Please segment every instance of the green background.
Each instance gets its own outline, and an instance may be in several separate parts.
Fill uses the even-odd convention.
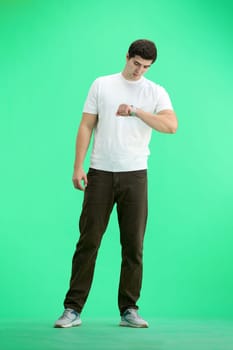
[[[2,318],[16,317],[57,318],[63,309],[62,304],[70,276],[71,260],[78,234],[77,225],[82,202],[82,193],[74,190],[71,181],[76,133],[88,87],[97,76],[119,72],[124,66],[128,46],[134,39],[147,38],[155,41],[158,47],[158,60],[147,74],[148,78],[162,85],[168,90],[179,119],[179,129],[176,135],[153,133],[149,166],[149,191],[150,213],[145,241],[144,280],[140,305],[144,317],[233,318],[233,254],[233,222],[232,218],[233,176],[232,153],[233,149],[232,86],[232,1],[153,1],[123,1],[92,0],[4,1],[0,1],[1,56],[0,61],[0,121],[1,178],[0,185],[1,248],[0,267],[1,271],[0,314]],[[93,286],[83,314],[92,317],[118,316],[117,293],[120,264],[119,235],[116,216],[114,211],[99,253]]]

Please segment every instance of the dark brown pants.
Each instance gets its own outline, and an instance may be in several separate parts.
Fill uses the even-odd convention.
[[[112,172],[89,169],[88,176],[88,186],[86,187],[82,211],[79,222],[80,236],[72,262],[72,273],[70,283],[70,288],[66,296],[64,303],[65,308],[71,308],[80,313],[86,301],[91,287],[96,259],[101,240],[107,226],[111,212],[116,202],[118,219],[120,231],[120,240],[122,248],[122,260],[118,296],[118,305],[121,314],[129,307],[138,309],[136,303],[140,295],[142,280],[142,266],[143,242],[147,218],[147,170],[132,171],[126,172]]]

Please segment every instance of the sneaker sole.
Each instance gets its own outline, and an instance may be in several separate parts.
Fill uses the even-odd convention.
[[[82,322],[80,321],[76,321],[78,322],[75,322],[64,325],[55,324],[54,327],[55,328],[68,328],[80,326]]]
[[[150,326],[147,324],[136,324],[125,321],[121,321],[119,325],[120,326],[125,327],[140,328],[147,328]]]

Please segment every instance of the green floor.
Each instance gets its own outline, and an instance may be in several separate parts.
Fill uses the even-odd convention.
[[[53,321],[45,320],[40,321],[24,320],[23,321],[17,320],[0,320],[0,346],[1,350],[51,350],[55,349],[62,350],[84,350],[88,349],[95,350],[115,349],[119,350],[123,349],[132,350],[145,350],[149,349],[162,350],[233,350],[233,321],[227,321],[213,320],[209,321],[185,320],[172,320],[150,319],[150,328],[146,329],[135,329],[119,327],[117,324],[118,320],[112,319],[85,319],[80,327],[76,327],[68,329],[56,329],[52,327]]]

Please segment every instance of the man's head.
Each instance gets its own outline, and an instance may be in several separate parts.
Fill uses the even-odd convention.
[[[139,80],[141,77],[149,68],[155,61],[157,57],[157,48],[153,42],[145,39],[135,40],[130,46],[126,58],[126,65],[123,72],[123,76],[128,80]]]
[[[135,41],[130,45],[130,46],[128,50],[128,57],[129,59],[135,57],[135,56],[139,56],[144,59],[147,60],[152,60],[152,63],[154,63],[157,57],[157,49],[155,45],[152,41],[144,39],[140,39]]]

